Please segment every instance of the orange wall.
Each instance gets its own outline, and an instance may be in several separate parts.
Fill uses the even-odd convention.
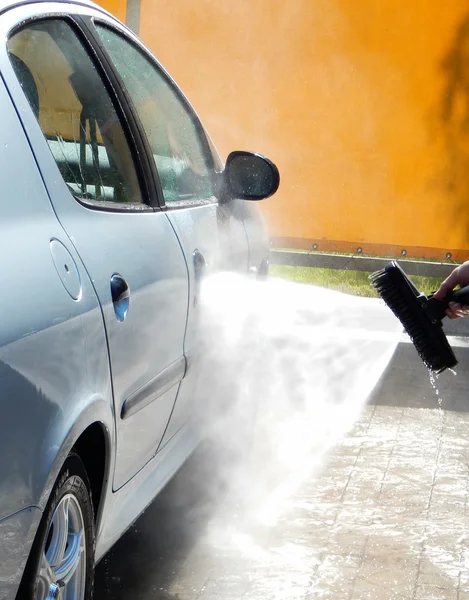
[[[125,23],[126,17],[127,0],[99,0],[98,3],[100,5],[115,16],[120,20]]]
[[[448,250],[456,258],[469,257],[469,6],[467,0],[452,0],[446,3],[423,0],[255,0],[179,0],[169,3],[158,0],[141,0],[140,35],[175,78],[192,101],[224,158],[231,149],[251,149],[266,154],[278,164],[282,179],[279,193],[262,204],[274,238],[295,238],[297,245],[307,247],[316,241],[319,247],[397,252],[405,248],[410,255],[444,256]]]

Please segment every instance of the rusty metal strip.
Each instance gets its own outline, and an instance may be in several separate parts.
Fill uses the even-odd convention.
[[[399,245],[383,243],[361,242],[351,242],[336,240],[281,237],[271,237],[272,246],[279,249],[304,250],[309,251],[330,253],[335,252],[341,252],[349,254],[355,254],[372,255],[380,257],[390,256],[423,259],[430,261],[443,262],[446,260],[457,261],[464,261],[469,259],[469,249],[427,247],[425,246],[411,246],[404,244]]]

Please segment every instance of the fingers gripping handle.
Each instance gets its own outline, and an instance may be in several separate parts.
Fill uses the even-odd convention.
[[[450,302],[455,302],[462,305],[469,305],[469,285],[462,288],[452,292],[446,296],[444,300],[447,305]]]

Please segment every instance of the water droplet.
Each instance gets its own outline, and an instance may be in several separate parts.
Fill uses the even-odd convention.
[[[440,395],[439,389],[437,387],[436,383],[439,377],[439,375],[434,373],[431,369],[428,369],[429,375],[430,384],[434,391],[435,391],[435,395],[437,396],[437,401],[440,408],[442,407],[443,400]]]

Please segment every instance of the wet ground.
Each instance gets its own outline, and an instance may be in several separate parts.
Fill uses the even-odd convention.
[[[380,386],[349,435],[332,449],[321,472],[307,480],[290,500],[277,523],[271,527],[247,525],[236,500],[220,484],[212,469],[213,449],[208,445],[197,452],[162,494],[100,564],[96,576],[96,597],[102,600],[227,600],[362,599],[469,600],[469,349],[455,348],[461,360],[457,377],[447,372],[436,382],[441,401],[409,344],[401,344]]]

